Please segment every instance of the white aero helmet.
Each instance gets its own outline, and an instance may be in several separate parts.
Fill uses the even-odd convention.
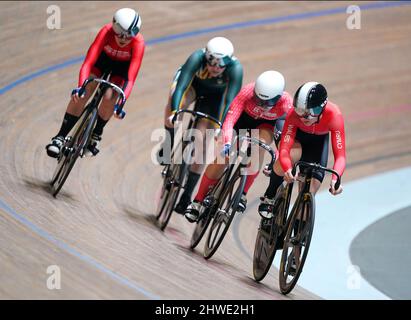
[[[257,105],[263,108],[272,108],[278,101],[281,97],[284,91],[285,87],[285,80],[283,76],[280,72],[269,70],[271,71],[266,71],[259,75],[255,82],[254,93],[254,98]]]
[[[207,62],[212,66],[218,65],[222,68],[228,66],[232,61],[232,57],[234,52],[234,48],[230,40],[226,38],[222,37],[215,37],[210,40],[207,44],[205,54]]]
[[[128,8],[123,8],[116,11],[113,18],[113,24],[112,24],[114,32],[118,35],[122,37],[130,38],[136,36],[140,30],[141,26],[141,18],[139,14],[135,10]]]

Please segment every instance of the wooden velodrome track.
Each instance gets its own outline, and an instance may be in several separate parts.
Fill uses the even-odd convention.
[[[191,252],[188,247],[193,226],[180,216],[174,215],[164,234],[153,223],[155,194],[160,183],[160,168],[149,159],[155,142],[150,141],[151,131],[162,126],[163,111],[173,73],[192,51],[203,46],[213,36],[221,35],[233,40],[236,55],[244,65],[244,84],[253,81],[258,74],[269,69],[281,70],[287,81],[287,91],[293,94],[302,81],[316,80],[323,82],[328,89],[331,100],[340,105],[346,119],[348,167],[343,182],[409,165],[411,161],[411,86],[411,5],[362,10],[361,30],[347,30],[346,24],[347,15],[344,10],[336,13],[201,34],[148,46],[136,85],[126,107],[128,114],[124,121],[112,120],[106,128],[101,152],[97,157],[79,161],[56,200],[46,187],[56,163],[46,156],[44,146],[58,129],[72,88],[76,86],[80,63],[52,71],[15,86],[0,95],[0,298],[5,299],[271,299],[314,299],[318,297],[298,286],[287,298],[279,293],[277,271],[273,268],[262,283],[253,282],[251,259],[258,223],[255,199],[264,191],[267,181],[261,175],[250,192],[248,211],[237,225],[243,251],[230,232],[216,255],[209,262],[202,258],[202,242],[197,251]],[[0,2],[1,88],[33,72],[84,55],[99,28],[109,21],[116,8],[131,6],[141,13],[143,23],[142,32],[146,41],[169,35],[253,20],[287,16],[349,6],[347,2],[198,2],[60,2]],[[46,26],[46,7],[51,4],[59,4],[62,15],[62,29],[50,31]],[[47,290],[47,268],[50,264],[61,267],[61,290]]]

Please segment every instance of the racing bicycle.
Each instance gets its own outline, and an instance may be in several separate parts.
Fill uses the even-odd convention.
[[[293,167],[293,176],[299,167],[299,173],[296,179],[300,182],[298,195],[290,212],[289,208],[293,184],[284,182],[277,191],[272,209],[273,217],[268,219],[264,218],[261,219],[257,236],[256,241],[253,259],[253,271],[255,280],[260,281],[263,279],[269,270],[277,250],[282,249],[281,259],[279,273],[279,284],[282,294],[289,294],[295,286],[302,272],[309,248],[313,232],[315,213],[315,200],[314,195],[310,191],[313,170],[322,170],[336,175],[337,180],[334,188],[338,189],[341,183],[341,176],[334,170],[327,168],[315,163],[310,163],[303,161],[297,161]]]
[[[219,120],[209,115],[199,111],[183,109],[176,112],[172,121],[174,123],[179,115],[182,114],[187,113],[191,115],[190,121],[187,128],[184,133],[186,135],[184,139],[177,144],[173,150],[170,163],[165,166],[162,171],[163,182],[160,194],[160,200],[158,205],[156,218],[161,230],[165,229],[171,217],[180,194],[185,187],[190,165],[192,161],[194,149],[194,138],[193,131],[197,126],[198,122],[202,119],[207,119],[214,123],[221,128],[222,124]],[[181,152],[174,152],[176,151],[183,151]]]
[[[210,224],[211,224],[204,246],[204,257],[207,259],[211,258],[221,244],[238,210],[238,206],[244,189],[247,176],[243,171],[248,166],[248,155],[253,144],[267,151],[271,156],[271,161],[268,168],[271,168],[275,160],[275,154],[273,150],[270,146],[255,138],[248,136],[235,137],[241,142],[246,140],[247,144],[246,153],[240,150],[237,161],[228,165],[217,183],[208,193],[203,201],[203,205],[191,238],[190,247],[193,250],[201,240]]]
[[[97,121],[98,109],[106,90],[110,88],[117,92],[118,94],[116,101],[115,111],[119,116],[120,118],[124,118],[125,113],[122,109],[125,102],[125,96],[123,90],[119,87],[111,82],[107,81],[110,74],[106,74],[101,78],[90,78],[85,80],[79,91],[79,96],[83,96],[87,85],[92,82],[98,83],[98,87],[94,93],[93,99],[87,104],[75,126],[71,131],[72,135],[66,136],[60,152],[57,158],[58,162],[50,183],[53,196],[56,197],[64,184],[78,158],[84,156],[84,152],[90,141],[93,130]]]

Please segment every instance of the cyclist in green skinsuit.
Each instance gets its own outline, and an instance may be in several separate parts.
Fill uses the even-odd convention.
[[[188,108],[191,103],[197,101],[194,110],[203,112],[212,116],[223,122],[230,105],[232,101],[240,90],[242,85],[243,73],[243,67],[237,58],[233,56],[234,50],[232,43],[228,39],[221,37],[215,37],[208,42],[206,48],[196,50],[178,70],[174,77],[169,96],[167,105],[165,109],[164,124],[165,128],[168,133],[166,139],[158,153],[158,162],[163,165],[170,162],[170,156],[174,141],[174,128],[172,122],[172,118],[177,110]],[[204,164],[200,164],[194,163],[190,168],[188,177],[186,187],[175,210],[177,212],[183,214],[186,208],[191,201],[192,192],[196,185],[200,177]],[[203,119],[199,121],[197,127],[202,133],[202,137],[205,137],[206,129],[211,129],[214,127],[211,122]],[[207,146],[203,145],[203,150],[207,150]]]

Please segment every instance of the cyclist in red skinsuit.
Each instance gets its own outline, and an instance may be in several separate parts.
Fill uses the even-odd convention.
[[[116,75],[111,77],[111,82],[121,86],[127,99],[129,97],[142,62],[145,46],[143,36],[139,33],[126,44],[122,47],[116,42],[116,35],[112,27],[112,23],[109,23],[102,28],[89,49],[80,71],[78,84],[79,88],[92,73],[97,76],[101,76],[102,71],[96,63],[99,58],[107,56],[107,58],[117,62],[119,66],[127,67],[126,73],[125,72],[121,75]]]
[[[288,92],[283,92],[283,94],[276,104],[270,109],[266,110],[257,105],[253,99],[255,83],[250,83],[244,86],[231,105],[222,127],[224,134],[224,143],[226,144],[231,142],[233,133],[233,128],[242,114],[245,113],[250,117],[256,120],[261,119],[272,121],[276,120],[287,113],[291,109],[292,103],[292,98]],[[274,126],[267,121],[260,125],[259,127],[266,127],[273,130]]]
[[[141,26],[141,18],[137,12],[132,9],[124,8],[117,11],[113,18],[113,22],[104,26],[99,32],[89,49],[80,71],[78,84],[78,88],[73,90],[71,99],[67,108],[60,130],[47,147],[47,154],[52,157],[57,157],[65,138],[77,121],[83,109],[85,104],[93,93],[97,85],[96,83],[88,84],[84,97],[79,97],[78,92],[85,80],[90,77],[100,77],[105,73],[111,73],[110,81],[123,89],[126,99],[129,97],[142,62],[145,46],[143,36],[139,33]],[[99,108],[96,126],[92,134],[91,141],[86,150],[86,155],[96,155],[98,152],[97,146],[101,138],[104,127],[115,110],[115,104],[117,97],[117,93],[113,93],[112,90],[108,90]],[[114,112],[114,117],[119,118],[118,112]]]
[[[328,100],[326,88],[317,82],[308,82],[301,86],[297,91],[294,97],[294,108],[289,111],[286,118],[281,139],[279,151],[279,158],[274,165],[274,169],[270,177],[270,184],[266,192],[264,201],[259,205],[259,212],[263,217],[268,218],[272,216],[270,209],[273,203],[273,199],[279,186],[283,180],[283,175],[287,182],[293,182],[295,178],[292,174],[292,164],[300,159],[305,161],[318,163],[327,167],[328,153],[329,133],[331,133],[331,141],[334,158],[334,164],[333,168],[341,177],[344,171],[346,163],[344,119],[338,106]],[[312,191],[315,195],[321,185],[324,177],[324,172],[316,170],[313,173],[313,179],[311,185]],[[330,184],[330,191],[334,196],[342,192],[342,185],[336,190],[334,186],[336,182],[337,178],[334,174]]]
[[[228,156],[231,148],[233,133],[233,128],[238,134],[241,129],[258,129],[259,139],[263,140],[266,144],[271,144],[273,140],[273,133],[276,132],[277,136],[274,134],[277,143],[284,123],[284,117],[288,110],[292,109],[292,99],[290,95],[284,91],[285,83],[283,76],[279,72],[273,71],[266,71],[257,78],[256,82],[250,83],[243,87],[231,104],[222,128],[224,147],[222,153],[223,156]],[[215,185],[223,172],[226,165],[216,159],[216,161],[207,167],[200,184],[198,192],[193,201],[188,207],[185,213],[186,218],[191,222],[195,222],[201,208],[201,204],[211,187]],[[244,211],[246,207],[246,195],[258,175],[259,169],[255,172],[252,172],[248,175],[243,194],[240,201],[239,207],[239,211]],[[264,151],[260,150],[260,160],[262,161],[264,157]],[[260,167],[263,163],[259,163]]]
[[[331,140],[334,158],[335,160],[333,169],[338,172],[341,177],[345,169],[346,160],[345,153],[345,144],[344,121],[340,110],[337,105],[331,102],[328,102],[325,108],[320,121],[318,123],[308,127],[292,108],[287,116],[284,127],[284,139],[281,140],[281,146],[279,154],[279,160],[283,171],[287,172],[292,169],[292,161],[290,153],[295,141],[295,137],[298,129],[306,133],[317,135],[324,135],[331,131]],[[336,181],[337,177],[333,174],[333,180]]]

